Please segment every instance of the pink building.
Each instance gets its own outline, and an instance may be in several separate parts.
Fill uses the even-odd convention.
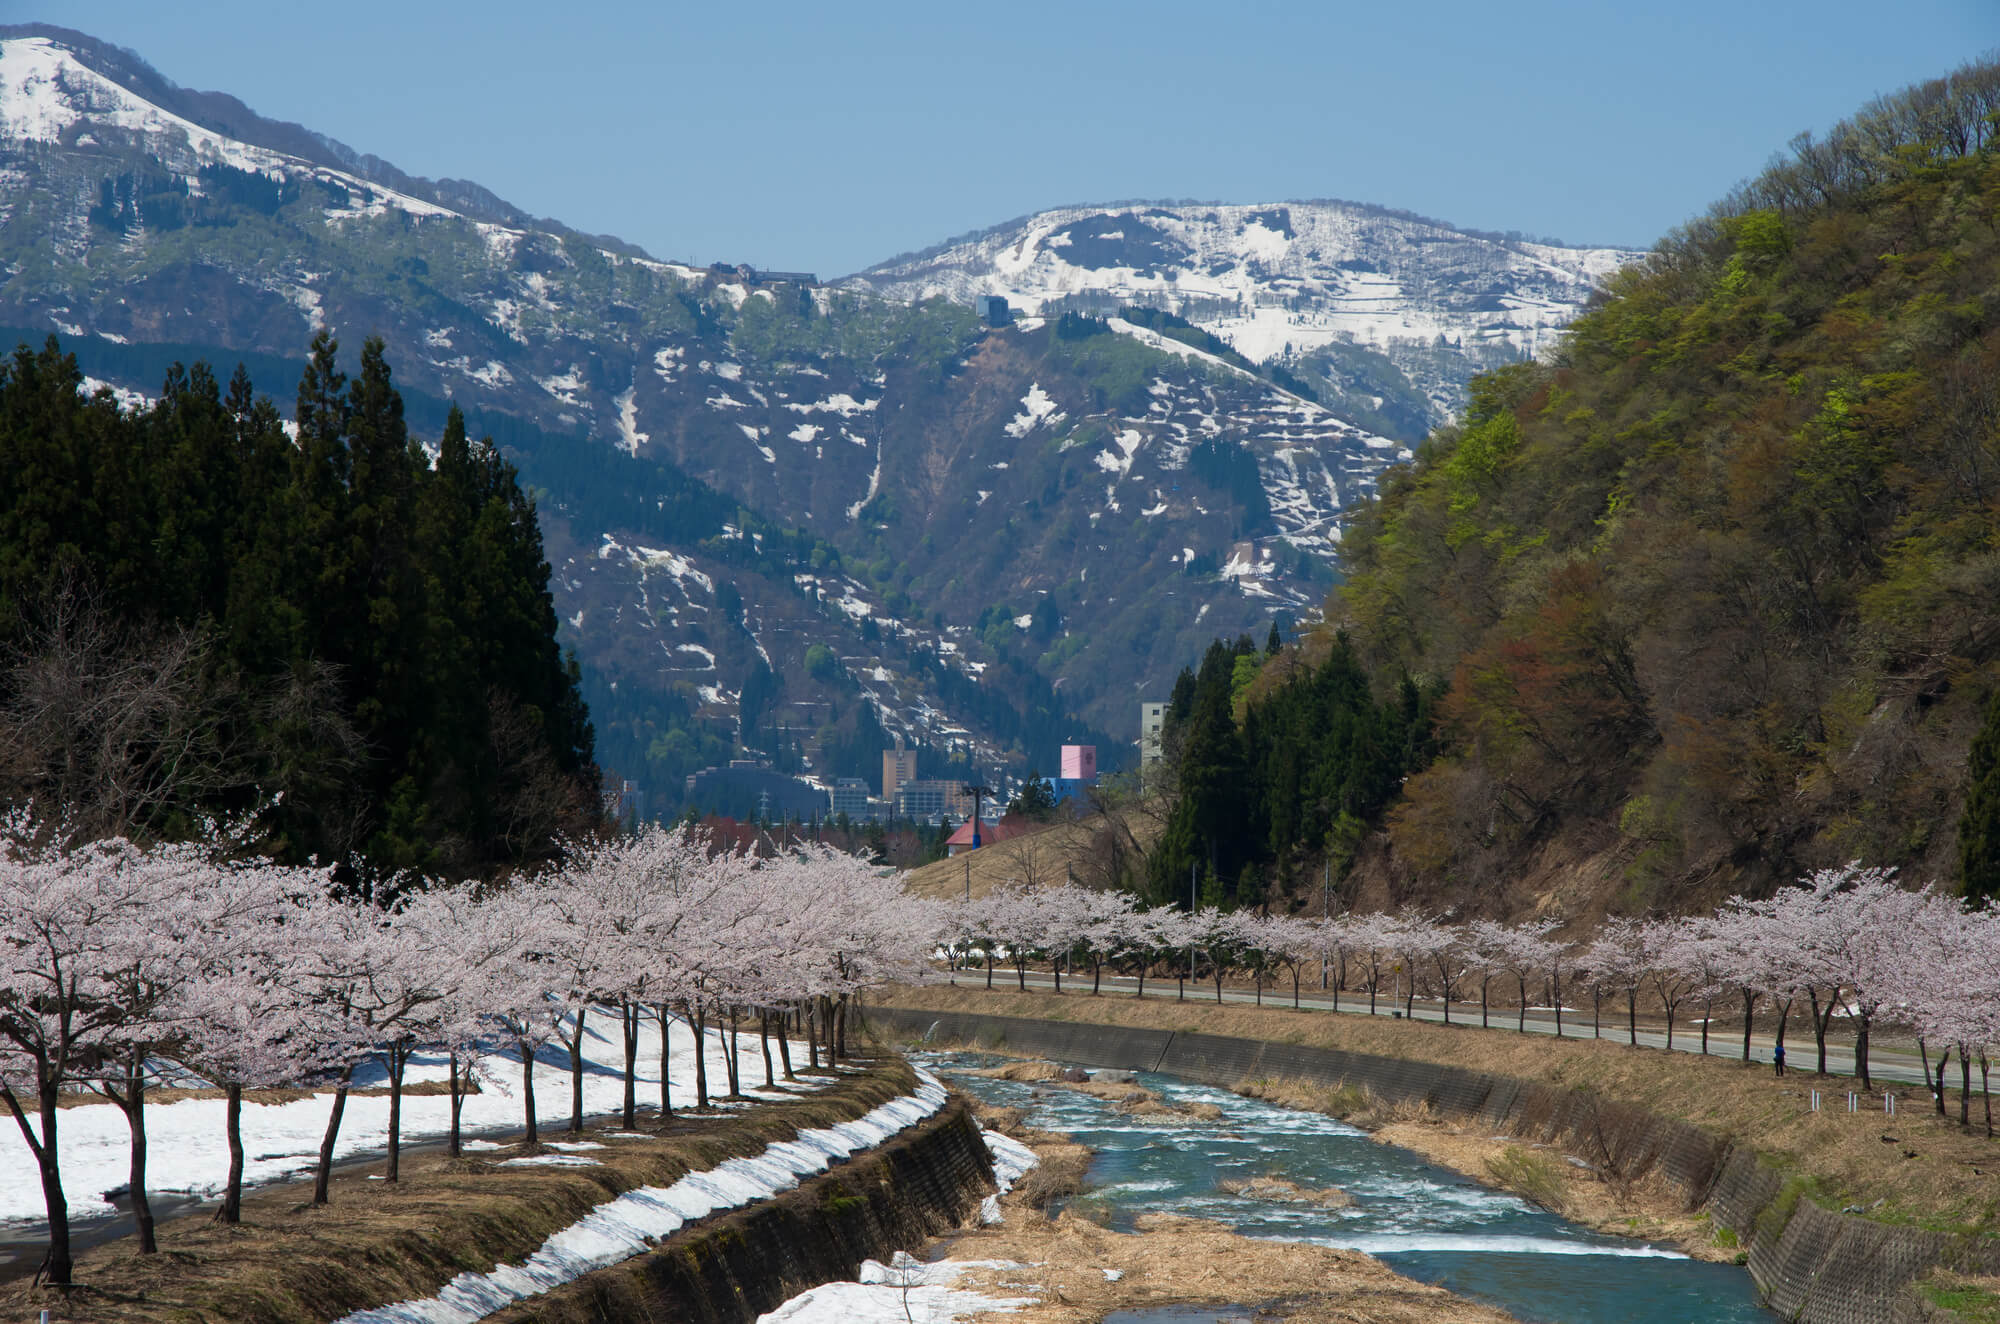
[[[1096,750],[1094,745],[1062,745],[1061,750],[1061,766],[1060,777],[1066,781],[1090,783],[1095,781],[1097,774]]]

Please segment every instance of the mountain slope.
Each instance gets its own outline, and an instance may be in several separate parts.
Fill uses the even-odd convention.
[[[938,296],[964,303],[977,294],[1000,294],[1031,314],[1113,311],[1128,304],[1163,309],[1211,332],[1253,361],[1285,363],[1325,387],[1335,412],[1370,414],[1402,401],[1401,422],[1418,436],[1464,407],[1464,383],[1474,372],[1540,352],[1575,314],[1601,279],[1639,254],[1611,248],[1578,248],[1471,232],[1403,213],[1348,202],[1314,201],[1249,205],[1140,203],[1053,209],[864,272],[845,283],[909,301]]]
[[[1414,466],[1353,522],[1342,551],[1351,576],[1328,608],[1386,684],[1410,674],[1440,689],[1444,758],[1409,782],[1365,877],[1407,896],[1569,912],[1705,905],[1855,858],[1948,883],[1958,875],[1966,751],[2000,675],[2000,188],[1993,110],[2000,105],[2000,64],[1988,62],[1878,102],[1822,140],[1801,139],[1788,157],[1612,282],[1608,300],[1578,320],[1556,359],[1483,377],[1463,425],[1432,437]]]
[[[133,56],[57,30],[0,29],[0,326],[62,334],[93,379],[127,392],[153,392],[171,359],[250,360],[260,388],[287,401],[308,338],[331,327],[351,354],[364,334],[381,334],[417,428],[433,439],[452,400],[505,448],[538,494],[566,641],[580,652],[604,764],[670,803],[687,771],[743,751],[821,775],[874,775],[885,730],[922,743],[930,767],[955,754],[977,767],[1047,765],[1060,738],[1095,740],[1114,756],[1133,734],[1133,702],[1162,694],[1181,662],[1215,633],[1257,632],[1318,602],[1331,578],[1340,518],[1405,451],[1170,321],[1059,317],[989,329],[954,302],[915,303],[736,268],[693,269],[525,216],[475,185],[418,180],[295,126],[262,120],[229,98],[175,88]]]

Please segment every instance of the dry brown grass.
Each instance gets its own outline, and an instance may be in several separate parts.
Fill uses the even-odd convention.
[[[1089,852],[1094,835],[1102,829],[1131,833],[1144,849],[1160,831],[1157,820],[1141,811],[1121,811],[1110,821],[1095,815],[1081,819],[1060,821],[1034,833],[914,869],[902,875],[906,887],[917,895],[952,899],[966,895],[969,880],[970,895],[978,897],[1016,881],[1040,885],[1064,882],[1073,866]]]
[[[1038,1302],[1003,1318],[1023,1324],[1097,1324],[1110,1310],[1180,1303],[1275,1304],[1277,1315],[1299,1324],[1504,1324],[1507,1314],[1399,1276],[1378,1261],[1354,1252],[1239,1236],[1217,1223],[1159,1214],[1141,1215],[1132,1234],[1113,1232],[1067,1210],[1051,1221],[1020,1205],[1008,1203],[1006,1225],[960,1235],[951,1244],[953,1259],[1001,1259],[1025,1265],[1019,1269],[971,1271],[961,1281],[967,1287],[1000,1296],[1038,1295]],[[1122,1273],[1117,1281],[1106,1281],[1106,1268]]]
[[[1039,1082],[1055,1080],[1062,1075],[1064,1068],[1055,1063],[1042,1060],[1025,1060],[1006,1063],[999,1067],[969,1070],[966,1074],[1020,1082]]]
[[[905,1062],[893,1059],[799,1100],[762,1104],[720,1117],[678,1115],[648,1139],[621,1139],[608,1134],[623,1129],[610,1119],[588,1128],[587,1136],[604,1144],[597,1167],[503,1168],[493,1155],[471,1162],[405,1156],[402,1181],[390,1185],[354,1171],[336,1176],[329,1206],[310,1206],[308,1187],[286,1186],[246,1194],[241,1225],[220,1226],[204,1211],[160,1224],[160,1254],[142,1257],[128,1241],[115,1242],[78,1256],[75,1288],[68,1296],[18,1283],[0,1290],[0,1317],[29,1319],[45,1308],[57,1319],[123,1324],[172,1320],[177,1324],[322,1324],[354,1310],[433,1294],[458,1273],[518,1261],[597,1204],[640,1185],[664,1185],[733,1156],[753,1154],[802,1128],[851,1119],[911,1088],[915,1079]]]
[[[1848,1114],[1835,1103],[1817,1115],[1808,1109],[1807,1094],[1816,1082],[1796,1075],[1784,1078],[1728,1060],[1586,1040],[1308,1011],[1036,992],[926,985],[883,990],[876,1000],[899,1006],[1188,1031],[1317,1046],[1477,1070],[1597,1093],[1750,1145],[1772,1164],[1797,1176],[1811,1198],[1834,1211],[1856,1207],[1873,1219],[1981,1236],[2000,1226],[2000,1145],[1934,1115],[1920,1089],[1899,1090],[1899,1116],[1884,1118],[1879,1093],[1869,1100],[1876,1111]]]

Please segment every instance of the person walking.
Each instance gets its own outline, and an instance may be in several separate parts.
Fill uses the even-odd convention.
[[[1774,1071],[1776,1075],[1782,1077],[1785,1073],[1785,1049],[1782,1042],[1777,1042],[1774,1047],[1773,1057]]]

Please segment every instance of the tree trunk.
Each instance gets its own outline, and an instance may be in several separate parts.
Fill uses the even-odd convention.
[[[624,1074],[622,1104],[622,1126],[629,1131],[636,1127],[636,1064],[638,1052],[638,1034],[641,1014],[639,1006],[628,999],[620,1003],[620,1014],[624,1040]]]
[[[846,992],[839,997],[834,1014],[834,1040],[836,1055],[841,1058],[850,1058],[846,1034],[848,1020],[849,996]]]
[[[330,1198],[330,1174],[335,1146],[351,1082],[352,1064],[343,1068],[336,1088],[328,1122],[318,1156],[312,1205],[326,1205]]]
[[[781,1013],[776,1020],[777,1038],[783,1077],[787,1081],[797,1081],[789,1049],[789,1039],[787,1022],[789,1013]]]
[[[1986,1138],[1991,1139],[1993,1135],[1993,1127],[1988,1057],[1983,1049],[1980,1055],[1980,1071],[1982,1083],[1982,1092]]]
[[[1823,1013],[1816,988],[1809,988],[1808,993],[1812,1016],[1813,1031],[1817,1048],[1817,1058],[1816,1075],[1827,1076],[1827,1038],[1831,1018],[1837,998],[1837,989],[1830,995]]]
[[[534,1053],[528,1042],[523,1039],[517,1042],[523,1070],[524,1145],[535,1145],[539,1143],[538,1121],[534,1088]]]
[[[728,1011],[727,1047],[725,1058],[725,1067],[729,1099],[738,1099],[743,1097],[740,1086],[740,1050],[738,1030],[740,1011],[732,1004]]]
[[[1101,955],[1093,953],[1092,962],[1093,983],[1091,992],[1093,996],[1099,996],[1101,989],[1101,970],[1102,962]]]
[[[1959,1044],[1958,1048],[1961,1076],[1961,1094],[1959,1106],[1959,1123],[1962,1128],[1969,1129],[1970,1071],[1971,1066],[1966,1044]]]
[[[535,1052],[527,1041],[521,1040],[518,1045],[523,1071],[524,1145],[539,1145],[539,1125],[533,1073],[535,1061]]]
[[[216,1216],[217,1220],[226,1224],[240,1224],[244,1152],[241,1129],[242,1096],[243,1090],[240,1083],[232,1083],[226,1087],[225,1127],[230,1159],[224,1197]]]
[[[60,1179],[58,1135],[58,1090],[41,1062],[37,1062],[40,1133],[39,1139],[11,1089],[0,1083],[0,1093],[37,1162],[49,1227],[49,1249],[44,1260],[42,1280],[60,1288],[72,1284],[73,1264],[67,1203]]]
[[[581,1134],[583,1127],[584,1063],[582,1053],[582,1046],[586,1028],[587,1006],[579,1001],[576,1010],[575,1030],[569,1046],[571,1081],[571,1113],[568,1129],[572,1134]]]
[[[1934,1096],[1934,1104],[1937,1115],[1941,1118],[1948,1117],[1945,1099],[1944,1073],[1952,1050],[1948,1044],[1941,1052],[1937,1063]]]
[[[1147,962],[1143,959],[1139,964],[1137,969],[1135,999],[1143,999],[1144,993],[1144,985],[1147,967]]]
[[[660,1068],[661,1116],[663,1121],[672,1116],[670,1088],[670,1031],[671,1015],[668,1005],[664,1002],[658,1005],[657,1010],[661,1033]]]
[[[1526,973],[1517,974],[1518,991],[1520,1000],[1517,1015],[1517,1033],[1525,1034],[1525,1022],[1527,1006],[1529,999],[1526,989]]]
[[[1754,991],[1746,987],[1742,989],[1744,1008],[1744,1018],[1742,1060],[1746,1065],[1752,1061],[1752,1036],[1754,1008],[1757,996]]]
[[[1052,958],[1051,965],[1054,992],[1060,996],[1061,991],[1062,965],[1060,958]]]
[[[1858,1024],[1856,1032],[1855,1065],[1864,1090],[1872,1090],[1869,1065],[1870,1017],[1864,1014],[1858,1018]]]
[[[390,1105],[388,1122],[386,1168],[383,1180],[393,1183],[399,1181],[400,1151],[400,1131],[403,1077],[409,1050],[408,1045],[392,1044],[389,1050]]]
[[[706,1060],[706,1005],[696,1004],[693,1009],[692,1022],[695,1044],[697,1110],[706,1111],[709,1107],[709,1099]]]
[[[469,1079],[462,1082],[457,1051],[454,1047],[448,1054],[448,1083],[450,1118],[450,1126],[448,1140],[448,1157],[454,1159],[462,1157],[462,1140],[461,1131],[462,1111],[465,1092],[464,1085],[469,1083]],[[466,1069],[469,1078],[469,1063]]]
[[[135,1046],[127,1061],[124,1096],[121,1102],[130,1135],[128,1179],[134,1226],[141,1255],[157,1254],[154,1217],[148,1199],[146,1182],[147,1144],[144,1113],[145,1091],[143,1048]]]
[[[1709,996],[1704,999],[1704,1013],[1701,1037],[1701,1053],[1705,1056],[1709,1054],[1710,1023],[1713,1018],[1713,997]]]
[[[1628,988],[1628,1046],[1636,1046],[1636,986]]]
[[[819,1027],[816,1008],[809,1002],[801,1010],[801,1019],[804,1025],[807,1039],[809,1069],[815,1071],[820,1068]]]
[[[1294,997],[1294,1011],[1301,1009],[1300,987],[1301,971],[1299,966],[1294,965],[1293,969]]]
[[[766,1089],[771,1089],[775,1087],[774,1067],[770,1044],[770,1029],[771,1013],[767,1010],[760,1012],[760,1021],[759,1025],[761,1054],[763,1063]]]
[[[1593,1038],[1601,1038],[1601,1005],[1602,989],[1600,985],[1593,984],[1592,992],[1593,1000]]]
[[[1481,980],[1481,1029],[1490,1029],[1489,1012],[1489,994],[1490,978]]]
[[[1561,977],[1558,969],[1551,972],[1550,987],[1556,1037],[1560,1039],[1563,1035]]]

